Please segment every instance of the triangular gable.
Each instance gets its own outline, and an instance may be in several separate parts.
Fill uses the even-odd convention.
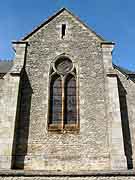
[[[65,8],[63,8],[61,9],[52,16],[47,20],[38,26],[31,32],[21,39],[21,41],[25,41],[26,40],[35,33],[41,28],[45,25],[47,24],[60,14],[64,11],[66,11],[78,21],[89,30],[98,37],[101,41],[105,41],[105,39],[99,35],[94,31],[91,29],[85,24],[77,17],[71,12],[67,9]]]

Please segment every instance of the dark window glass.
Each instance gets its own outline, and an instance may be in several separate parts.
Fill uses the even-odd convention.
[[[62,39],[65,35],[66,31],[66,24],[62,24]]]
[[[72,69],[73,65],[70,59],[69,59],[65,57],[58,59],[55,64],[55,66],[58,72],[63,73],[61,74],[66,74],[67,73]]]
[[[77,102],[77,95],[76,76],[76,71],[74,67],[73,69],[73,64],[71,60],[68,57],[62,56],[55,61],[54,68],[53,66],[50,72],[50,76],[52,73],[50,84],[50,88],[49,107],[49,124],[50,130],[59,130],[65,128],[65,129],[74,127],[78,127],[73,125],[78,125],[78,121]],[[63,98],[62,96],[63,93]]]
[[[74,76],[72,75],[68,75],[65,82],[65,104],[64,108],[65,106],[64,122],[66,124],[75,124],[77,119],[77,115],[76,102],[76,81]]]
[[[59,75],[54,75],[51,80],[50,89],[50,112],[49,117],[50,115],[50,122],[48,123],[53,124],[60,124],[62,120],[62,83],[61,79]]]

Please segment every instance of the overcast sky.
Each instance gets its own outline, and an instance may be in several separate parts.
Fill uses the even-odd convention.
[[[124,67],[135,71],[135,9],[135,0],[1,0],[0,5],[0,59],[13,59],[14,55],[11,44],[12,40],[18,40],[31,31],[34,27],[38,25],[49,17],[62,7],[66,7],[70,10],[83,21],[100,35],[104,37],[106,40],[115,42],[116,44],[115,49],[113,55],[113,60],[115,64],[120,65]]]

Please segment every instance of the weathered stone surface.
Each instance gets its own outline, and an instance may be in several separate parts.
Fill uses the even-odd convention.
[[[22,109],[21,122],[25,119],[29,122],[29,134],[27,154],[25,157],[25,164],[24,168],[27,169],[68,170],[74,169],[75,171],[87,169],[89,170],[104,169],[109,169],[109,158],[108,135],[108,129],[106,128],[107,122],[105,106],[104,69],[102,55],[101,41],[98,37],[85,27],[71,15],[67,11],[63,11],[62,13],[30,37],[27,40],[29,45],[27,50],[26,63],[26,72],[31,89],[32,89],[30,115],[28,120],[26,111]],[[61,134],[47,132],[48,97],[48,88],[50,64],[54,62],[61,54],[67,55],[72,61],[76,69],[78,81],[80,117],[80,129],[79,133],[67,133]],[[61,25],[64,21],[66,24],[66,36],[61,40]],[[20,137],[23,137],[23,130],[20,130]],[[26,100],[24,103],[28,103]]]
[[[22,42],[15,43],[16,55],[12,69],[0,80],[0,128],[0,168],[3,169],[14,169],[37,170],[54,171],[63,173],[67,172],[75,174],[82,171],[89,172],[95,170],[105,170],[120,169],[133,168],[134,162],[134,148],[135,142],[134,137],[135,101],[135,86],[134,82],[121,73],[113,68],[112,63],[112,58],[111,53],[113,48],[113,44],[109,44],[105,42],[85,26],[67,11],[65,10],[58,15]],[[48,131],[49,85],[49,78],[50,68],[60,56],[66,56],[72,61],[76,70],[78,97],[79,101],[78,105],[79,113],[79,131],[68,131],[54,132]],[[32,175],[27,177],[21,176],[17,177],[11,174],[8,178],[4,174],[2,179],[79,179],[90,179],[95,180],[112,179],[134,179],[134,174],[132,177],[125,174],[119,176],[113,174],[109,176],[105,175],[99,176],[93,174],[77,177],[64,176],[56,177],[40,177]],[[61,30],[62,24],[66,24],[66,35],[61,39]],[[128,160],[126,165],[125,158]]]
[[[0,177],[0,180],[134,180],[135,178],[135,177],[123,177],[125,176],[117,177],[113,176],[109,177],[105,176],[107,177],[97,177],[93,176],[89,177],[85,176],[86,177]]]
[[[0,179],[2,180],[4,179],[9,180],[13,179],[26,180],[45,180],[54,180],[52,179],[58,180],[56,179],[65,180],[102,180],[134,180],[135,178],[135,172],[133,171],[120,171],[122,172],[116,171],[109,171],[107,172],[103,171],[95,172],[97,171],[92,171],[90,172],[84,171],[76,173],[72,172],[72,173],[65,172],[67,173],[58,172],[40,171],[14,171],[8,172],[10,171],[3,171],[5,172],[0,172]]]
[[[135,96],[135,84],[134,79],[130,78],[127,78],[127,76],[123,74],[119,71],[117,69],[118,79],[119,95],[121,107],[121,117],[123,129],[123,131],[124,147],[126,156],[129,162],[130,165],[131,163],[134,168],[135,164],[135,159],[134,161],[135,153],[135,148],[134,150],[135,142],[134,138],[135,132],[135,125],[134,127],[135,119],[135,109],[134,111],[135,104],[135,100],[134,102]]]

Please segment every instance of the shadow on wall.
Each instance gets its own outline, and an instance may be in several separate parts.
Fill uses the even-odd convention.
[[[24,169],[24,160],[27,153],[28,136],[29,132],[30,111],[31,105],[32,90],[27,74],[25,70],[23,69],[21,74],[21,78],[20,83],[18,100],[17,111],[15,124],[14,137],[13,147],[12,154],[12,169]]]
[[[128,115],[128,110],[126,97],[127,93],[120,80],[118,78],[118,86],[119,92],[120,108],[121,113],[122,129],[123,133],[124,147],[125,154],[127,161],[127,165],[128,169],[133,169],[132,151],[131,135],[130,134],[129,120]]]

